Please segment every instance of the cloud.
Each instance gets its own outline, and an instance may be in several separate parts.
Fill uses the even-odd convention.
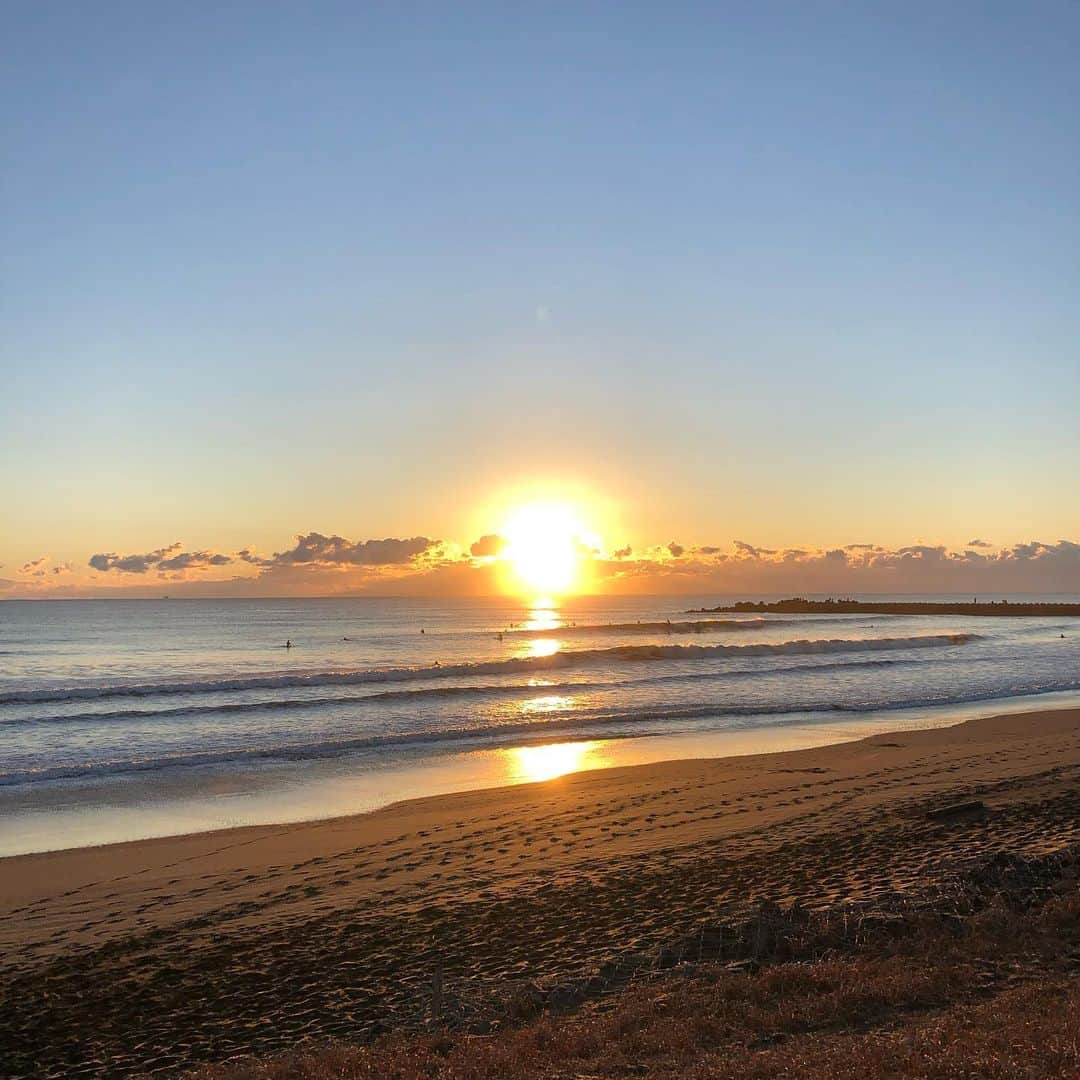
[[[966,546],[972,548],[992,548],[992,544],[984,540],[976,538],[968,541]]]
[[[171,545],[145,554],[119,555],[113,552],[93,554],[87,564],[92,568],[101,572],[116,570],[121,572],[141,574],[145,573],[162,560],[175,554],[182,546],[179,541]]]
[[[113,552],[93,554],[87,563],[91,568],[103,573],[114,571],[133,574],[144,574],[153,569],[163,573],[176,573],[194,569],[227,565],[234,561],[232,556],[205,550],[184,552],[180,541],[144,554],[119,555]]]
[[[983,540],[955,550],[943,544],[921,543],[891,547],[862,541],[829,548],[799,547],[767,548],[741,539],[722,544],[669,543],[635,548],[627,544],[606,555],[584,544],[578,551],[588,568],[583,576],[600,591],[614,593],[825,595],[951,593],[984,596],[1030,593],[1080,593],[1080,543],[1070,540],[1047,541],[1035,538],[996,549]],[[4,587],[4,595],[157,595],[162,579],[177,583],[187,595],[344,595],[376,592],[418,596],[493,595],[502,587],[496,559],[505,549],[506,539],[494,533],[483,535],[466,548],[423,536],[358,540],[308,531],[297,535],[293,546],[268,556],[249,546],[232,553],[208,549],[185,549],[180,541],[145,553],[99,552],[89,558],[92,575],[44,556],[26,561]],[[232,576],[219,572],[233,566]],[[109,574],[116,583],[101,580]]]
[[[284,552],[274,553],[272,565],[311,564],[345,566],[390,566],[407,564],[428,553],[441,548],[441,543],[422,536],[405,539],[388,538],[354,542],[337,535],[329,536],[314,532],[298,536],[296,546]]]
[[[740,540],[734,540],[735,556],[750,559],[759,559],[776,555],[777,551],[774,549],[760,548]]]
[[[481,537],[470,546],[470,553],[476,558],[499,556],[506,548],[508,541],[502,536],[495,534],[488,534]]]
[[[1023,562],[1032,561],[1047,564],[1080,567],[1080,544],[1066,540],[1060,540],[1053,544],[1035,541],[1024,544],[1018,544],[1009,549],[1003,549],[999,554],[998,559],[1006,561],[1010,560]]]
[[[234,561],[232,556],[206,551],[198,551],[196,552],[182,552],[170,558],[162,560],[158,565],[159,569],[165,571],[180,571],[199,567],[228,565]]]
[[[1011,593],[1080,593],[1080,543],[1062,539],[1054,543],[1032,540],[995,551],[984,549],[951,550],[944,545],[916,544],[890,548],[868,542],[827,549],[801,548],[771,549],[738,540],[725,552],[712,545],[695,546],[681,558],[671,559],[668,548],[653,549],[635,560],[597,560],[594,566],[596,576],[609,592],[695,592],[776,594],[969,593],[976,595]]]
[[[205,549],[187,550],[178,542],[144,553],[99,552],[90,557],[88,565],[100,574],[114,573],[123,580],[135,576],[182,583],[189,595],[321,595],[362,591],[374,580],[393,583],[395,588],[402,575],[417,577],[459,556],[460,550],[454,545],[424,537],[375,539],[354,541],[341,536],[312,532],[297,535],[295,546],[267,557],[249,545],[233,553]],[[133,595],[141,589],[152,595],[150,584],[135,586],[129,582],[118,586],[123,595]],[[227,566],[236,566],[239,571],[229,578],[213,572]],[[75,583],[56,587],[62,591],[77,588]],[[104,587],[95,583],[89,591],[99,591]]]

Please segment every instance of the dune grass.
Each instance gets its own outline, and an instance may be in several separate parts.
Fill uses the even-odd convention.
[[[961,920],[925,912],[911,916],[899,929],[844,948],[816,949],[814,959],[766,963],[755,970],[735,970],[717,963],[684,964],[642,980],[573,1012],[547,1012],[524,1023],[508,1023],[491,1035],[449,1031],[392,1035],[371,1046],[334,1045],[304,1049],[268,1060],[236,1062],[200,1070],[199,1080],[492,1080],[509,1077],[782,1077],[1043,1077],[1080,1075],[1080,893],[1074,873],[1058,880],[1051,895],[1032,907],[1005,895]]]

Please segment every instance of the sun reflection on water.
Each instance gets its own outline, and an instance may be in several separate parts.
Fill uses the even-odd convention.
[[[528,643],[529,649],[529,656],[534,657],[545,657],[553,655],[560,650],[560,643],[558,639],[546,638],[532,640]]]
[[[523,625],[524,629],[531,631],[550,630],[558,628],[560,622],[558,610],[550,601],[537,601],[530,609]]]
[[[603,743],[597,741],[573,742],[514,748],[505,751],[510,779],[519,781],[532,782],[548,780],[585,769],[600,768],[605,765],[605,759],[598,752]]]
[[[521,703],[521,711],[526,714],[534,714],[547,713],[571,707],[575,699],[570,696],[553,694],[529,699]]]

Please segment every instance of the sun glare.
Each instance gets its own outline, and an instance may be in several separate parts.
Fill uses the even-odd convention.
[[[517,510],[503,528],[508,543],[504,554],[512,573],[517,590],[544,597],[561,596],[573,591],[581,582],[582,565],[593,539],[587,535],[575,511],[569,506],[556,503],[535,503]]]
[[[602,767],[605,761],[596,753],[601,744],[595,741],[554,744],[515,748],[507,751],[512,779],[530,782],[545,781],[590,767]]]
[[[544,657],[551,656],[558,652],[560,648],[560,643],[558,640],[549,638],[533,639],[528,644],[529,651],[528,655],[532,657]]]

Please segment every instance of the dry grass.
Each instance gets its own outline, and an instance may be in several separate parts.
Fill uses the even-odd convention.
[[[714,964],[685,965],[571,1014],[544,1016],[484,1037],[462,1032],[392,1037],[370,1047],[331,1046],[260,1062],[243,1062],[201,1070],[200,1080],[491,1080],[508,1077],[860,1077],[894,1075],[932,1077],[1036,1077],[1080,1075],[1080,893],[1072,876],[1058,883],[1057,895],[1028,913],[1002,900],[961,921],[924,914],[913,918],[902,933],[883,936],[845,956],[771,964],[752,974]]]

